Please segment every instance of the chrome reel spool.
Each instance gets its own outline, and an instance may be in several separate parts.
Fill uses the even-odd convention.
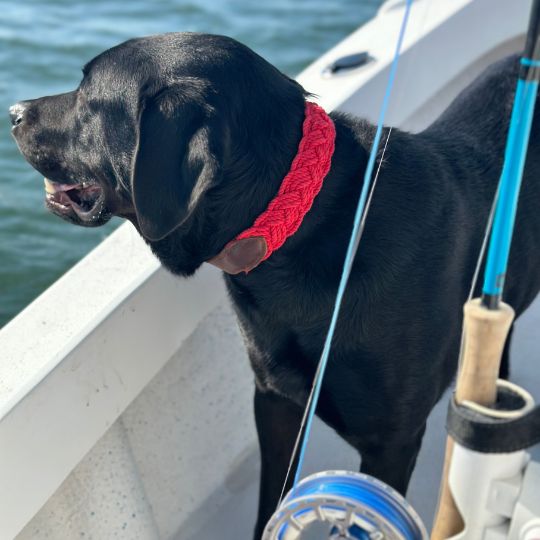
[[[414,510],[404,498],[394,490],[382,482],[365,474],[341,471],[328,471],[309,476],[300,482],[294,489],[290,491],[267,525],[261,540],[310,540],[315,538],[333,540],[428,540],[427,533],[421,520]],[[313,536],[314,529],[327,531],[325,536]]]

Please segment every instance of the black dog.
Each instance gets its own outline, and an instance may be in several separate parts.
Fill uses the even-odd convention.
[[[50,180],[47,206],[56,214],[78,225],[97,226],[114,214],[131,219],[167,269],[187,277],[218,253],[265,210],[289,169],[301,137],[306,91],[246,47],[226,37],[195,34],[171,34],[132,40],[101,54],[87,65],[77,91],[17,104],[11,108],[14,135],[25,158]],[[500,174],[518,67],[517,56],[497,63],[457,98],[437,122],[418,135],[393,130],[366,228],[348,288],[317,413],[362,454],[362,470],[405,492],[414,466],[428,414],[454,376],[460,337],[462,305],[466,299],[490,206]],[[262,457],[262,478],[256,539],[275,508],[304,405],[326,333],[374,130],[366,121],[333,112],[337,136],[331,170],[299,230],[284,245],[250,273],[224,276],[241,326],[256,379],[255,412]],[[530,305],[540,287],[540,142],[536,118],[531,139],[504,299],[520,314]]]

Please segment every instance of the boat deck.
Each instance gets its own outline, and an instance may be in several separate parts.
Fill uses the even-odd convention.
[[[257,509],[258,489],[258,459],[254,454],[227,482],[231,489],[228,502],[213,514],[195,515],[177,535],[174,540],[247,540],[251,538]],[[408,499],[429,528],[435,511],[444,452],[446,433],[444,429],[446,410],[449,394],[449,390],[433,411],[429,419],[427,432],[409,490]],[[540,296],[524,315],[517,321],[512,344],[512,355],[511,380],[524,387],[540,402],[540,373],[536,341],[540,322]],[[356,470],[359,463],[358,455],[330,429],[318,420],[314,427],[305,466],[305,474],[332,469],[343,469]],[[540,461],[540,445],[531,450],[533,459]]]

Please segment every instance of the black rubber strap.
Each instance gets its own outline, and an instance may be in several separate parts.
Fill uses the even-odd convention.
[[[540,406],[536,407],[526,414],[516,419],[501,419],[486,416],[465,406],[458,405],[453,397],[450,401],[447,417],[447,429],[452,438],[466,448],[483,453],[508,453],[529,448],[540,442]],[[504,410],[515,410],[520,408],[522,399],[505,388],[499,388],[497,403],[494,408]]]

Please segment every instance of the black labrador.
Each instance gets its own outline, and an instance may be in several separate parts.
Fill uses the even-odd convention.
[[[133,222],[165,267],[177,275],[190,276],[260,215],[274,196],[289,169],[301,137],[306,91],[244,45],[226,37],[191,33],[179,33],[130,40],[99,55],[84,67],[84,78],[73,92],[18,103],[11,108],[13,133],[27,161],[49,179],[48,209],[70,222],[85,226],[99,226],[115,214]],[[393,130],[364,234],[350,280],[316,414],[362,454],[362,471],[378,477],[404,494],[418,454],[428,415],[454,376],[460,339],[462,305],[466,299],[490,206],[500,174],[518,67],[517,56],[495,63],[454,101],[447,111],[427,129],[417,134]],[[276,504],[330,318],[374,129],[367,121],[335,112],[331,114],[337,134],[331,170],[299,230],[267,260],[247,274],[224,275],[255,374],[255,412],[262,462],[259,515],[255,535],[258,539]],[[520,314],[531,304],[540,287],[540,142],[537,113],[532,132],[504,298]]]

